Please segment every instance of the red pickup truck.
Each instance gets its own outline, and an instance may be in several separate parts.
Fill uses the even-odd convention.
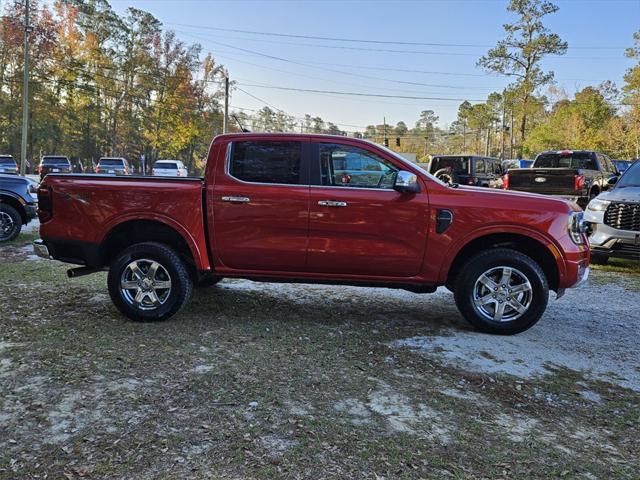
[[[177,313],[190,297],[194,286],[214,283],[225,277],[262,281],[316,283],[401,288],[420,293],[434,292],[439,285],[449,288],[462,315],[477,328],[488,333],[510,334],[524,331],[538,321],[547,306],[549,289],[561,295],[566,288],[575,287],[588,277],[589,251],[582,214],[562,199],[446,184],[384,147],[353,138],[317,135],[243,133],[217,136],[211,145],[204,178],[108,177],[93,175],[47,175],[39,189],[40,236],[34,247],[38,255],[84,266],[69,271],[70,277],[108,269],[108,289],[115,306],[130,319],[141,321],[164,320]]]

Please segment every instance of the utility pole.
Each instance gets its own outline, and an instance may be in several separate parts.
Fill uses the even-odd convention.
[[[229,77],[227,72],[225,76],[225,93],[224,110],[223,129],[223,133],[228,133],[229,113]]]
[[[514,139],[514,130],[513,132],[514,124],[514,118],[513,103],[511,106],[511,112],[510,133],[510,159],[513,159]]]
[[[493,122],[491,122],[487,129],[486,147],[485,152],[485,156],[489,156],[490,152],[490,139],[491,131],[493,124]]]
[[[387,134],[386,117],[383,117],[383,144],[385,147],[388,146]]]
[[[467,122],[465,117],[463,120],[463,149],[462,147],[463,153],[466,153],[466,132]]]
[[[501,132],[501,150],[500,159],[505,161],[505,133],[506,127],[505,123],[506,107],[505,96],[505,92],[503,89],[502,104],[502,109]]]
[[[23,88],[23,114],[22,131],[21,154],[20,174],[24,176],[26,172],[27,152],[28,124],[29,90],[29,34],[32,29],[29,23],[29,4],[30,0],[25,0],[24,34],[24,65]]]

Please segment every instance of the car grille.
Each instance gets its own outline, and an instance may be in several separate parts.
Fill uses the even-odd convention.
[[[606,210],[604,217],[604,224],[616,229],[631,231],[640,231],[640,203],[633,204],[629,203],[611,203]]]

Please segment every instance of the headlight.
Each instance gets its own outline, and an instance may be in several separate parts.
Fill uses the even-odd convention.
[[[611,202],[606,200],[602,200],[595,198],[588,204],[587,209],[593,211],[605,211],[610,204]]]
[[[588,231],[588,226],[584,219],[584,212],[574,212],[570,214],[569,219],[568,229],[569,235],[575,244],[580,245],[584,243],[584,234]]]
[[[27,188],[27,190],[30,196],[36,201],[37,201],[38,184],[30,183]]]

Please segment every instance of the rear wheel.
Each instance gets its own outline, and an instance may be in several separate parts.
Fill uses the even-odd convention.
[[[548,301],[548,283],[543,271],[537,263],[529,257],[517,251],[509,249],[495,249],[483,252],[471,258],[463,267],[457,276],[454,295],[457,306],[464,317],[475,327],[481,331],[488,333],[509,335],[525,331],[536,323],[545,311]]]
[[[192,280],[186,267],[176,252],[164,244],[152,242],[146,242],[133,245],[122,252],[111,265],[108,276],[108,287],[113,304],[127,317],[136,321],[159,321],[167,319],[176,314],[186,303],[191,296],[193,287]]]
[[[22,227],[22,219],[20,213],[15,208],[8,204],[0,203],[0,241],[8,241],[12,240],[18,236]]]

